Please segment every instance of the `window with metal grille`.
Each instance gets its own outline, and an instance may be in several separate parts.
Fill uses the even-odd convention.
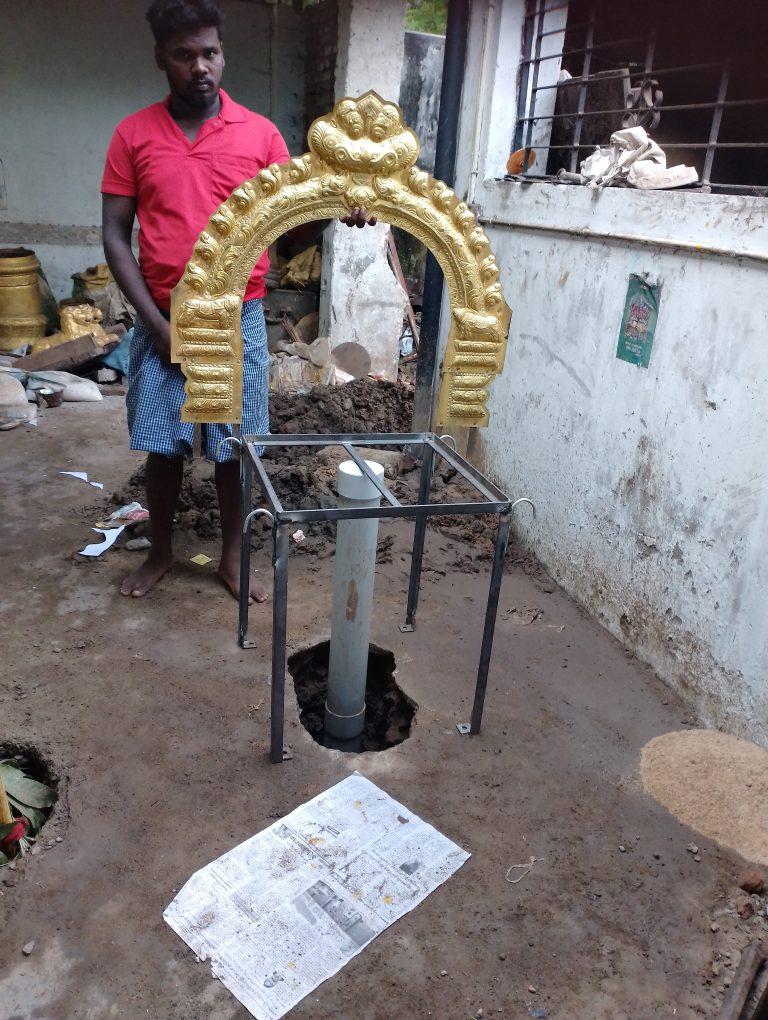
[[[683,163],[694,166],[699,174],[698,190],[768,194],[768,62],[764,53],[768,31],[768,3],[758,0],[732,4],[701,0],[527,0],[518,117],[513,142],[522,176],[528,180],[551,180],[562,170],[574,173],[596,145],[608,145],[611,133],[624,127],[640,125],[666,151],[668,166]]]

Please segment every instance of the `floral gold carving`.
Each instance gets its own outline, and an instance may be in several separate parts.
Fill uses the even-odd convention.
[[[197,240],[183,277],[172,293],[172,356],[186,376],[186,399],[181,418],[194,422],[239,422],[242,415],[242,339],[240,323],[243,293],[259,255],[285,231],[314,220],[341,217],[360,205],[381,220],[413,234],[433,252],[444,273],[451,306],[451,326],[442,365],[438,420],[443,425],[484,426],[488,421],[488,386],[502,368],[511,313],[502,295],[498,267],[487,238],[471,210],[448,186],[416,168],[420,145],[414,132],[405,125],[399,108],[371,91],[356,99],[340,99],[332,113],[314,121],[308,133],[309,152],[284,164],[273,164],[242,185],[216,211]]]

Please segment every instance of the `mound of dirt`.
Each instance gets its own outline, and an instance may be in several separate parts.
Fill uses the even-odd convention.
[[[411,386],[365,379],[336,387],[316,386],[306,395],[270,394],[270,421],[272,434],[405,433],[412,429],[413,391]],[[317,454],[319,448],[277,447],[265,453],[264,466],[285,508],[306,509],[334,502],[333,473]],[[185,464],[176,526],[192,530],[202,538],[216,538],[221,531],[212,464],[199,458]],[[495,515],[463,516],[431,517],[429,524],[464,547],[450,566],[457,571],[474,572],[493,557],[497,526]],[[431,502],[472,502],[478,499],[477,493],[444,463],[435,472]],[[416,461],[405,455],[396,478],[387,473],[388,484],[401,503],[415,503],[418,497],[419,479]],[[304,527],[306,542],[293,548],[299,553],[321,557],[332,553],[335,529],[331,523],[321,522]],[[512,546],[506,563],[520,566],[549,592],[555,587],[538,562],[522,549]],[[116,505],[145,497],[143,466],[130,477],[123,488],[111,497]],[[254,522],[251,545],[258,550],[271,541],[271,529],[265,517]]]
[[[316,386],[307,395],[270,394],[270,422],[272,433],[329,433],[402,432],[410,429],[413,395],[411,388],[395,383],[359,380],[342,387]],[[285,506],[304,509],[317,505],[317,496],[331,493],[328,485],[316,477],[315,452],[302,448],[279,448],[268,452],[264,459],[267,470]],[[179,502],[177,526],[194,532],[203,538],[214,538],[220,533],[220,521],[214,479],[214,466],[201,458],[186,462]],[[128,480],[123,488],[112,495],[111,502],[116,505],[144,498],[144,469],[142,465]],[[296,548],[300,551],[320,553],[334,531],[327,524],[305,528],[307,542]],[[268,525],[257,522],[253,532],[253,546],[259,549],[269,534]]]
[[[364,379],[336,387],[316,386],[306,395],[275,394],[270,396],[270,424],[272,433],[325,433],[410,432],[413,409],[413,390],[401,384]]]

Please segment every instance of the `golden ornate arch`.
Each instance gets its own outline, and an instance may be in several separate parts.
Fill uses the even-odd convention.
[[[241,307],[246,284],[260,254],[285,231],[314,220],[343,216],[360,205],[382,220],[414,235],[433,252],[444,273],[451,304],[451,327],[442,367],[438,420],[445,425],[482,426],[488,423],[488,386],[503,364],[511,313],[502,295],[498,268],[487,237],[469,208],[446,184],[415,168],[420,146],[415,133],[405,125],[399,108],[371,91],[356,99],[340,99],[332,113],[314,121],[308,134],[310,152],[283,164],[273,164],[242,185],[216,210],[196,243],[183,277],[172,293],[172,357],[186,375],[186,399],[181,418],[193,422],[240,422],[242,401],[242,362]]]

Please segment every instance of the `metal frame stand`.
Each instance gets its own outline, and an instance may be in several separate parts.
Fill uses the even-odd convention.
[[[478,671],[469,733],[474,736],[480,732],[489,669],[504,565],[508,545],[511,523],[511,507],[500,516],[489,590]]]
[[[274,547],[273,568],[274,572],[272,661],[271,708],[271,759],[273,763],[282,762],[287,757],[283,742],[284,724],[284,708],[286,665],[287,608],[288,596],[288,565],[290,536],[288,524],[276,524],[273,529]]]
[[[534,504],[524,497],[513,502],[444,441],[433,433],[403,434],[277,435],[238,437],[242,491],[243,525],[241,578],[248,579],[250,570],[250,536],[252,519],[266,515],[272,520],[274,573],[271,702],[271,762],[278,763],[289,757],[283,746],[288,588],[288,565],[291,528],[304,523],[347,519],[412,517],[416,518],[405,622],[399,629],[405,634],[414,631],[418,603],[425,536],[428,516],[453,515],[498,514],[499,523],[486,610],[471,720],[470,724],[459,724],[459,732],[475,735],[480,732],[503,570],[514,508],[521,503]],[[284,509],[262,463],[260,449],[281,446],[322,447],[340,445],[381,494],[385,502],[378,507]],[[418,504],[401,504],[384,483],[369,468],[356,447],[421,447],[421,469]],[[430,503],[430,494],[435,456],[440,457],[469,483],[480,498],[472,502]],[[240,587],[238,642],[242,648],[255,648],[255,642],[248,639],[249,587],[247,580]],[[254,472],[269,508],[251,509]]]
[[[242,455],[242,443],[240,443],[241,454],[240,459],[240,475],[242,502],[242,519],[244,523],[244,529],[241,547],[241,566],[240,577],[246,579],[250,577],[251,545],[250,540],[250,500],[253,483],[253,468],[250,459]],[[244,648],[252,648],[256,643],[247,639],[248,609],[250,597],[250,584],[240,584],[238,644]]]
[[[415,616],[418,604],[423,553],[427,523],[426,515],[420,515],[415,522],[414,536],[405,622],[400,627],[401,632],[406,633],[413,632],[415,625]],[[434,452],[432,447],[425,444],[422,448],[422,459],[418,502],[420,506],[429,503],[429,497],[433,475]]]

